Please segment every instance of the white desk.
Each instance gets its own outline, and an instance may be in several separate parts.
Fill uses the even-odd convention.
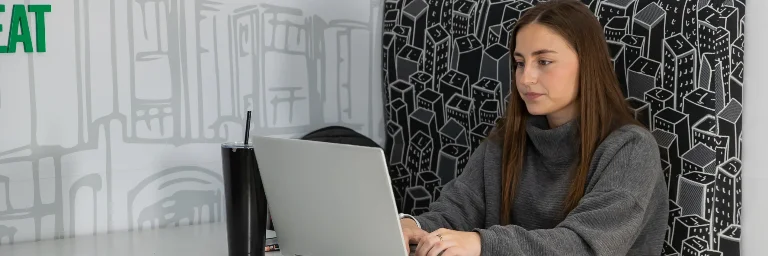
[[[27,242],[10,245],[4,244],[0,246],[0,255],[5,256],[228,256],[226,233],[226,223],[218,223],[160,229],[97,235],[98,236],[82,236],[70,239],[46,240],[39,242]],[[281,256],[280,252],[267,252],[267,256]]]

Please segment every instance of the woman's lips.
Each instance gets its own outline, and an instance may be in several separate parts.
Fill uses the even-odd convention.
[[[535,93],[528,92],[530,93],[525,93],[524,95],[526,99],[532,100],[537,98],[545,94]]]

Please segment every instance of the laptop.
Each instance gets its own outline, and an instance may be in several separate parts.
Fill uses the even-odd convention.
[[[256,136],[252,141],[276,233],[280,240],[281,254],[285,256],[293,255],[310,256],[388,256],[407,255],[384,153],[378,148],[302,140]]]

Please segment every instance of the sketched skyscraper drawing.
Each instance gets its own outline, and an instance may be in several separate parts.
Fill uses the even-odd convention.
[[[730,226],[718,234],[718,238],[717,249],[721,251],[736,252],[740,251],[741,225],[730,225]]]
[[[410,116],[409,125],[410,123],[409,131],[419,133],[417,132],[422,132],[430,138],[438,135],[437,130],[437,124],[434,112],[430,110],[423,108],[419,108],[412,112]],[[435,143],[440,141],[432,141]]]
[[[476,2],[471,0],[456,0],[453,5],[452,20],[452,26],[450,32],[454,39],[466,36],[470,34],[474,34],[474,31],[476,26],[475,20],[472,16],[477,6]]]
[[[503,14],[502,20],[505,21],[509,21],[513,19],[518,19],[521,17],[524,12],[533,7],[529,2],[523,1],[514,1],[516,2],[508,3],[504,9]]]
[[[683,175],[692,172],[701,172],[709,174],[714,174],[716,170],[716,164],[715,151],[708,147],[703,144],[698,144],[682,155],[683,165]]]
[[[664,70],[663,81],[661,87],[673,93],[675,97],[675,105],[674,109],[681,110],[684,98],[689,92],[693,91],[696,84],[696,72],[697,62],[695,48],[681,35],[678,35],[668,38],[664,42],[664,55],[663,60]]]
[[[611,60],[613,63],[616,73],[620,89],[621,89],[622,93],[626,98],[627,92],[626,63],[626,55],[625,50],[626,48],[623,43],[619,42],[615,42],[607,41],[608,47],[610,52]]]
[[[598,9],[596,13],[600,23],[604,25],[608,24],[612,18],[617,17],[624,16],[629,17],[628,24],[633,24],[633,17],[635,13],[636,0],[605,0],[600,2]],[[632,33],[631,27],[626,33]]]
[[[662,74],[661,65],[659,62],[643,57],[639,57],[629,68],[627,73],[628,89],[628,97],[632,97],[640,99],[644,97],[645,93],[660,84]]]
[[[427,29],[427,35],[424,56],[425,57],[423,70],[428,74],[429,74],[433,77],[441,77],[449,70],[449,56],[451,44],[450,41],[451,37],[446,29],[444,29],[442,25],[437,24]],[[438,80],[432,80],[436,82]]]
[[[657,129],[652,132],[659,146],[661,160],[670,165],[669,184],[668,183],[669,194],[671,199],[676,199],[677,187],[677,181],[682,172],[682,163],[678,153],[677,140],[677,135],[664,131],[664,130]]]
[[[398,123],[391,120],[387,122],[387,139],[392,145],[388,154],[389,158],[389,164],[394,165],[404,163],[405,148],[408,144],[405,144],[405,140],[403,130]],[[396,178],[395,176],[391,178]]]
[[[660,1],[659,3],[662,8],[666,11],[665,38],[681,33],[683,29],[683,14],[686,2],[687,1]],[[699,1],[695,0],[693,1]]]
[[[633,115],[633,117],[646,127],[650,127],[650,104],[639,99],[632,97],[625,99],[629,106],[630,110]]]
[[[607,41],[616,42],[620,41],[628,33],[630,25],[631,26],[630,22],[630,18],[626,16],[617,16],[610,19],[604,28],[605,37]]]
[[[674,94],[669,91],[659,87],[656,87],[646,92],[645,96],[644,101],[650,103],[651,113],[652,118],[655,114],[666,108],[674,108]]]
[[[462,70],[468,77],[470,84],[473,84],[480,79],[480,66],[477,64],[481,62],[484,54],[483,46],[475,35],[471,34],[463,37],[456,38],[453,48],[451,63],[451,70]]]
[[[449,119],[445,124],[439,131],[442,145],[456,144],[466,146],[470,145],[467,138],[469,133],[467,129],[460,124],[454,119]]]
[[[661,60],[664,38],[666,12],[656,3],[652,2],[640,10],[636,15],[633,26],[633,34],[645,38],[649,44],[645,49],[644,56],[657,61]]]
[[[688,116],[671,108],[665,108],[654,116],[654,128],[662,130],[678,135],[678,152],[682,154],[688,151],[691,147],[690,143],[689,122]]]
[[[406,165],[411,171],[411,186],[415,186],[416,179],[419,172],[430,171],[433,140],[428,135],[421,131],[416,131],[408,147]]]
[[[401,17],[401,25],[410,28],[410,37],[409,44],[419,49],[425,49],[425,34],[427,33],[428,23],[427,19],[428,17],[427,11],[429,6],[422,0],[414,0],[403,9]]]
[[[706,116],[710,116],[715,114],[716,97],[714,92],[707,90],[703,88],[698,88],[687,94],[684,98],[682,106],[682,112],[688,115],[690,120],[694,120],[694,122],[697,122]]]
[[[737,138],[741,137],[742,125],[742,105],[736,100],[731,100],[728,104],[717,116],[718,120],[719,134],[723,136],[727,136],[729,138],[728,147],[728,158],[736,156],[736,149],[741,147]]]
[[[421,92],[418,96],[417,103],[418,107],[431,111],[435,114],[435,121],[438,129],[439,128],[443,127],[445,123],[444,102],[441,94],[431,89],[426,89]],[[432,134],[433,137],[437,136],[436,134]]]
[[[463,96],[468,97],[470,88],[469,83],[469,78],[464,74],[452,69],[441,78],[440,83],[438,87],[438,91],[443,95],[443,99],[447,99],[447,103],[450,104],[450,102],[455,95]]]
[[[472,123],[471,119],[473,109],[472,104],[472,99],[459,94],[454,94],[448,102],[447,107],[447,111],[446,113],[448,118],[456,120],[462,127],[472,127]]]
[[[737,210],[741,208],[741,198],[742,194],[741,190],[742,178],[742,162],[735,158],[731,158],[726,162],[718,167],[716,178],[715,187],[714,212],[712,220],[712,233],[719,234],[728,227],[736,223],[735,221]],[[720,243],[720,239],[713,239],[713,248],[718,250]],[[732,204],[729,202],[738,202],[738,204]]]
[[[710,115],[707,115],[694,124],[692,130],[692,142],[694,145],[701,144],[707,147],[715,152],[715,162],[717,166],[725,162],[727,158],[727,154],[729,137],[718,135],[717,130],[717,122],[714,116]]]
[[[710,222],[697,215],[684,215],[677,218],[674,225],[671,240],[671,244],[674,249],[678,251],[682,251],[684,239],[685,241],[690,237],[696,237],[704,241],[708,241],[710,233]]]
[[[705,255],[705,253],[710,244],[706,241],[698,237],[693,236],[683,241],[683,246],[681,249],[682,255]]]
[[[467,163],[469,156],[469,151],[468,146],[456,144],[447,144],[441,148],[436,171],[441,181],[441,185],[447,185],[445,184],[462,173],[464,167]]]
[[[474,104],[474,109],[481,109],[485,101],[492,100],[497,102],[497,104],[502,103],[502,95],[503,95],[501,90],[502,86],[498,80],[486,78],[482,78],[481,80],[476,83],[472,85],[472,96]],[[501,115],[500,109],[501,109],[505,106],[502,106],[492,110],[496,111],[494,117]],[[473,121],[478,122],[477,118]]]
[[[511,73],[511,54],[507,46],[497,43],[486,48],[483,56],[480,76],[498,80],[499,81],[510,81]]]
[[[418,92],[422,92],[425,90],[434,88],[433,87],[433,77],[429,74],[425,72],[421,71],[415,73],[410,76],[408,81],[413,85],[415,86],[415,91]]]

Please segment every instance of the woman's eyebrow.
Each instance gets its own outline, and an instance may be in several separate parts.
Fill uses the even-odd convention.
[[[536,51],[535,51],[531,54],[535,56],[547,53],[557,53],[556,51],[549,49],[541,49]],[[525,57],[519,52],[514,52],[514,56],[523,57]]]

